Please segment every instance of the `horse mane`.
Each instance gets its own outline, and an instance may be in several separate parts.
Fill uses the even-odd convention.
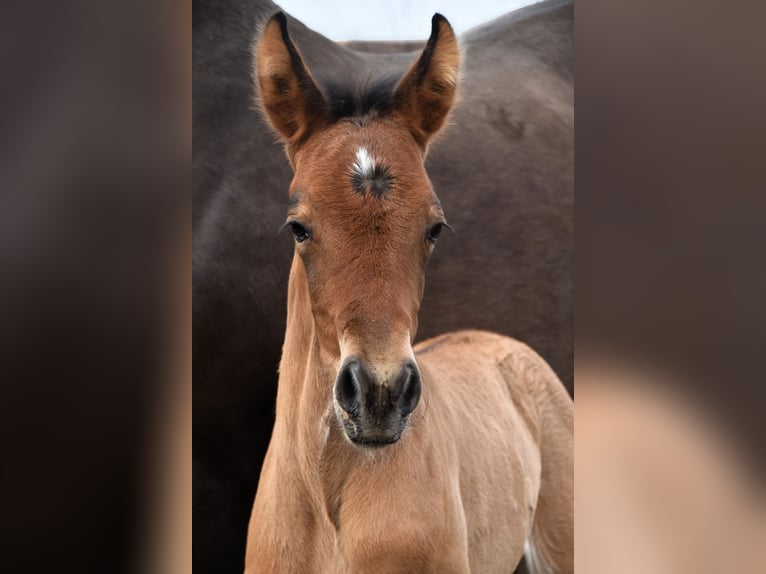
[[[385,115],[392,109],[394,102],[394,90],[400,78],[399,74],[390,74],[382,77],[359,79],[343,81],[332,78],[316,79],[330,109],[330,118],[333,123],[346,118],[361,120],[367,117]]]

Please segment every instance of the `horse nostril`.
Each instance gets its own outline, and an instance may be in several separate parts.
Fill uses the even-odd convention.
[[[421,380],[418,368],[414,363],[409,362],[404,365],[402,376],[403,382],[398,403],[401,415],[406,416],[413,412],[417,406],[421,393]]]
[[[355,417],[359,416],[362,391],[358,377],[359,373],[359,365],[357,361],[353,360],[347,362],[341,369],[338,375],[335,387],[335,395],[338,403],[348,414]]]

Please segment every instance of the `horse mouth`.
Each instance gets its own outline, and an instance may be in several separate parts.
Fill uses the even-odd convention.
[[[360,422],[341,418],[342,427],[343,433],[352,444],[358,447],[366,449],[379,449],[397,443],[401,438],[404,431],[405,421],[402,421],[389,430],[394,432],[380,432],[382,429],[370,432],[369,429],[366,433],[363,426]]]
[[[397,443],[401,437],[401,433],[397,433],[390,437],[377,437],[373,438],[355,437],[348,437],[355,445],[365,448],[376,449],[385,447]]]

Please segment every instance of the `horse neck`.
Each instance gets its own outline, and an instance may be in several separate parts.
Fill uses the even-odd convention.
[[[293,260],[288,289],[288,305],[287,324],[280,367],[275,430],[286,433],[285,437],[298,447],[297,453],[314,458],[320,448],[327,417],[332,415],[331,396],[336,364],[334,353],[326,350],[333,345],[325,341],[324,346],[320,345],[320,334],[314,319],[306,275],[302,260],[296,255]]]
[[[334,523],[337,519],[336,509],[340,490],[348,474],[360,458],[359,450],[349,444],[335,420],[331,397],[340,354],[337,342],[329,327],[324,333],[317,325],[313,314],[307,279],[301,258],[296,255],[293,260],[288,289],[288,318],[280,370],[276,419],[271,449],[276,441],[280,467],[286,472],[285,478],[293,482],[297,492],[311,493],[307,500],[320,501],[321,506],[313,508],[316,513],[323,513]]]

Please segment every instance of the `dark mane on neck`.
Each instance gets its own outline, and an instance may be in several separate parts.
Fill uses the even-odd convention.
[[[361,120],[371,116],[385,115],[393,107],[393,95],[394,89],[399,79],[399,75],[388,75],[381,78],[368,78],[364,80],[348,81],[344,82],[332,79],[327,79],[320,81],[321,89],[330,108],[330,115],[333,122],[346,118]]]

